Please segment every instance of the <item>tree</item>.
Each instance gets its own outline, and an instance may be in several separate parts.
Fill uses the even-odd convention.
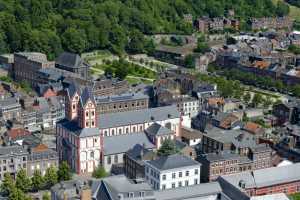
[[[15,184],[13,180],[13,179],[9,173],[5,173],[4,176],[4,178],[0,188],[1,189],[1,193],[5,195],[5,196],[9,195],[11,191],[15,188]]]
[[[252,102],[254,106],[255,107],[259,106],[263,101],[263,98],[261,94],[257,93],[255,93],[255,95],[253,97]]]
[[[70,168],[67,162],[65,161],[64,161],[60,164],[59,169],[57,173],[58,177],[59,182],[60,181],[66,181],[71,179],[71,175]]]
[[[103,178],[107,176],[108,175],[103,166],[100,166],[94,170],[92,174],[93,177],[96,178]]]
[[[27,192],[30,190],[31,184],[30,179],[27,175],[25,170],[23,169],[22,169],[17,173],[16,182],[16,187],[26,193]]]
[[[280,1],[278,1],[277,4],[276,11],[276,15],[282,17],[288,15],[289,11],[290,11],[289,9],[289,5],[287,3]]]
[[[191,54],[189,55],[187,55],[184,61],[185,67],[190,68],[195,68],[195,57]]]
[[[120,64],[119,67],[118,65],[115,71],[115,76],[122,80],[124,80],[128,74],[128,67],[125,65],[121,66]]]
[[[158,155],[161,156],[166,156],[178,153],[179,151],[177,147],[176,146],[175,142],[169,139],[168,139],[164,141],[161,146],[157,152]]]
[[[47,192],[45,192],[42,197],[42,200],[51,200],[50,194]]]
[[[248,92],[246,92],[243,97],[243,101],[247,104],[249,104],[251,99],[251,94]]]
[[[58,182],[57,169],[53,166],[49,166],[51,167],[47,168],[44,178],[45,183],[46,187],[46,188],[50,188]]]
[[[31,177],[32,187],[33,191],[37,191],[43,188],[44,184],[44,180],[40,171],[39,170],[35,170],[32,179]]]
[[[226,41],[227,45],[232,45],[237,43],[237,40],[235,38],[231,37],[229,37],[229,39],[228,37]]]
[[[62,35],[62,42],[65,49],[71,52],[76,53],[82,53],[85,49],[87,45],[87,39],[86,35],[84,31],[80,29],[70,28],[68,28]]]

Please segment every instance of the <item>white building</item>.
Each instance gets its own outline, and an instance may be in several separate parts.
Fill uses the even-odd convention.
[[[200,184],[200,170],[201,164],[195,161],[188,157],[181,155],[176,154],[174,155],[161,157],[155,160],[147,161],[145,163],[145,175],[146,179],[151,186],[156,190],[163,190],[194,185]]]

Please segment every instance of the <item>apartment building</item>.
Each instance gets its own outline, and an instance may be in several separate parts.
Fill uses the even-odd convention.
[[[188,157],[182,155],[174,154],[176,155],[164,156],[154,160],[146,161],[145,164],[145,173],[146,181],[156,190],[163,190],[175,188],[180,187],[185,187],[200,184],[200,170],[201,164]]]

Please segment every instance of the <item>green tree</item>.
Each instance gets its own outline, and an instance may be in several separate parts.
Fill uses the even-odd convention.
[[[40,171],[39,170],[35,170],[31,179],[32,185],[32,190],[35,191],[41,190],[44,186],[44,180],[42,175]]]
[[[177,147],[176,146],[175,142],[172,140],[167,139],[167,140],[164,141],[161,146],[157,152],[158,155],[161,156],[166,156],[178,153],[179,151]]]
[[[64,48],[71,52],[77,53],[81,53],[86,49],[87,43],[87,38],[85,33],[84,30],[72,28],[68,28],[62,35],[62,41]]]
[[[70,180],[72,176],[71,175],[70,167],[69,166],[67,162],[65,161],[64,161],[60,164],[59,169],[57,173],[59,182],[60,181],[65,181]]]
[[[190,68],[195,68],[195,57],[191,54],[189,55],[187,55],[184,61],[185,67]]]
[[[108,175],[103,166],[101,166],[97,167],[94,171],[93,170],[92,177],[97,178],[103,178],[107,176]]]
[[[44,178],[45,183],[46,187],[46,188],[50,188],[58,182],[57,169],[53,166],[49,166],[51,167],[47,168]]]
[[[243,101],[247,104],[249,104],[251,99],[251,94],[248,92],[246,92],[243,97]]]
[[[22,169],[17,173],[16,182],[16,187],[26,193],[27,192],[30,190],[31,184],[30,179],[27,175],[25,170],[23,169]]]
[[[255,93],[254,97],[253,95],[252,103],[254,107],[257,107],[258,106],[263,102],[263,98],[261,94],[257,93]]]
[[[51,200],[51,196],[50,196],[49,192],[45,192],[42,197],[42,200]]]
[[[4,178],[0,188],[2,194],[6,195],[5,196],[9,195],[11,191],[15,188],[15,184],[13,179],[9,173],[5,173],[4,176]]]

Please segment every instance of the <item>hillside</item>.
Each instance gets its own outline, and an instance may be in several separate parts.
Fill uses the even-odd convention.
[[[120,54],[126,51],[133,53],[139,53],[153,50],[153,46],[152,42],[145,39],[143,34],[164,33],[192,33],[192,26],[183,21],[183,15],[190,12],[194,17],[206,15],[215,16],[223,16],[227,9],[234,9],[237,16],[243,19],[250,17],[256,17],[280,15],[285,14],[286,10],[280,6],[273,4],[271,0],[141,0],[41,0],[24,0],[12,1],[0,0],[0,53],[20,51],[38,51],[46,53],[53,59],[59,53],[64,50],[80,53],[97,49],[108,49],[113,52]]]

